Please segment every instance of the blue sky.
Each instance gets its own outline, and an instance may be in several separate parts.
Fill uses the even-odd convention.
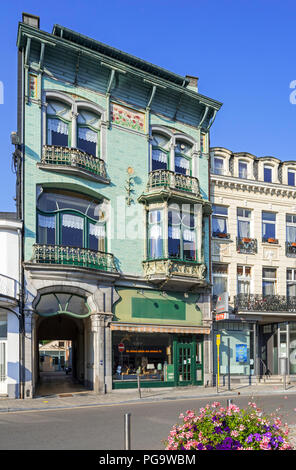
[[[11,2],[1,2],[0,31],[0,81],[4,86],[4,104],[0,104],[0,140],[1,144],[0,211],[14,211],[15,178],[11,170],[11,157],[13,149],[10,143],[10,132],[16,130],[17,66],[16,38],[18,25],[23,11],[40,15],[41,29],[51,32],[53,24],[58,23],[165,68],[182,75],[195,75],[199,77],[199,92],[224,103],[211,129],[211,145],[226,147],[233,151],[246,151],[258,156],[272,155],[284,160],[296,159],[296,104],[290,103],[290,83],[296,79],[295,32],[296,2],[287,0],[149,0],[142,2],[134,0],[65,0],[61,1],[53,0],[47,3],[34,0],[15,0]]]

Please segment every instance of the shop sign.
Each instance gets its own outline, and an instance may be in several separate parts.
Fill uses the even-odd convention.
[[[226,315],[228,312],[228,308],[229,310],[228,303],[228,292],[225,292],[220,295],[219,295],[216,303],[216,307],[215,309],[217,314],[225,313]]]
[[[236,362],[245,363],[247,362],[247,345],[245,344],[237,344],[236,347]]]
[[[229,317],[228,313],[219,313],[221,314],[216,314],[216,321],[225,320],[229,318]]]
[[[163,350],[161,349],[156,349],[158,348],[152,349],[147,349],[145,348],[141,349],[131,348],[133,349],[128,349],[127,348],[126,353],[137,354],[162,354],[163,352]]]

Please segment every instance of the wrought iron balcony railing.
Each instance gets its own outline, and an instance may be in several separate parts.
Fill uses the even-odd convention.
[[[286,242],[286,254],[287,256],[296,257],[296,242]]]
[[[257,239],[247,238],[241,238],[237,237],[237,252],[245,254],[253,254],[257,253]]]
[[[265,296],[261,294],[238,294],[234,299],[234,305],[239,311],[243,311],[284,312],[296,312],[296,296],[290,297],[278,295],[267,295]]]
[[[106,169],[104,160],[95,157],[80,150],[75,148],[55,146],[53,145],[43,145],[43,151],[41,159],[41,165],[49,165],[66,166],[74,168],[83,170],[91,173],[97,176],[107,179]]]
[[[32,263],[47,264],[68,265],[80,267],[84,267],[99,270],[110,272],[117,272],[116,266],[115,266],[113,254],[83,248],[67,246],[33,244],[33,250]]]
[[[149,177],[147,187],[148,191],[158,188],[166,188],[183,191],[189,192],[195,195],[199,196],[200,193],[199,180],[195,177],[187,175],[179,174],[169,170],[154,170],[149,173]]]

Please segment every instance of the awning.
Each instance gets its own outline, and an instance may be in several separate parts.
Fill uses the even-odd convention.
[[[167,333],[190,334],[210,334],[210,328],[199,326],[193,327],[195,326],[182,326],[170,325],[172,326],[164,325],[153,325],[141,324],[141,325],[126,323],[117,322],[112,322],[110,327],[112,331],[125,331],[141,333]]]

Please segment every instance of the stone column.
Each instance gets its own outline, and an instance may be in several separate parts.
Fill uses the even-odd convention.
[[[104,355],[105,347],[105,337],[104,314],[96,313],[91,315],[91,327],[93,335],[94,362],[93,375],[93,381],[94,391],[99,394],[105,394],[105,359]]]
[[[106,383],[106,391],[107,393],[111,393],[112,389],[112,333],[110,325],[111,319],[112,321],[112,316],[106,316],[105,338],[105,369],[106,379],[105,377]]]
[[[33,365],[34,329],[35,323],[34,314],[33,310],[27,309],[29,310],[25,310],[24,328],[23,343],[23,347],[22,376],[24,383],[24,398],[32,398],[35,384],[33,380],[35,374],[33,369]]]

